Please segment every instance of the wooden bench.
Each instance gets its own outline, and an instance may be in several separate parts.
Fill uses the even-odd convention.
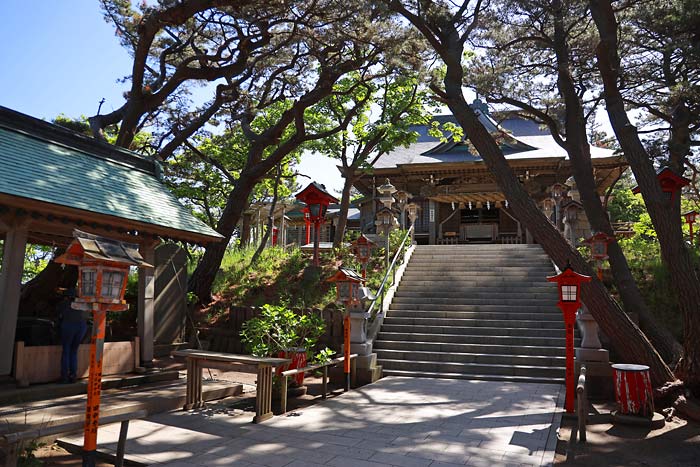
[[[202,369],[211,363],[239,365],[241,364],[257,366],[256,398],[256,414],[253,420],[254,423],[260,423],[272,417],[272,380],[273,368],[291,363],[291,359],[279,358],[267,358],[200,350],[189,349],[174,351],[171,355],[186,358],[187,380],[186,404],[182,409],[187,410],[202,407],[204,403],[202,397]]]
[[[65,433],[77,432],[84,428],[84,421],[75,422],[61,423],[44,427],[32,428],[26,430],[0,435],[0,441],[7,446],[7,450],[5,464],[6,467],[16,467],[22,442],[29,441]],[[115,462],[115,467],[122,467],[125,451],[125,444],[127,437],[129,420],[138,419],[146,417],[147,413],[144,409],[129,412],[102,416],[103,410],[99,419],[99,425],[104,425],[121,422],[121,426]]]
[[[302,368],[292,369],[281,372],[282,377],[281,392],[281,412],[286,414],[287,402],[287,383],[288,377],[301,373],[305,373],[317,370],[318,369],[322,369],[323,373],[322,382],[322,399],[326,399],[328,392],[327,386],[328,376],[328,367],[335,366],[340,363],[344,362],[345,356],[333,359],[325,363],[306,366]],[[351,368],[351,374],[355,373],[354,365],[357,354],[350,354]]]

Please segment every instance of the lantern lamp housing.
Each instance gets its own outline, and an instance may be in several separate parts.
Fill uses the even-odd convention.
[[[363,280],[362,276],[352,269],[340,267],[334,276],[326,280],[328,282],[336,282],[336,301],[347,305],[353,303],[359,302],[361,298],[361,289]]]
[[[564,270],[559,275],[547,277],[547,281],[557,283],[559,291],[559,300],[561,305],[573,306],[577,309],[580,304],[580,284],[582,283],[591,281],[591,277],[576,273],[568,263]]]
[[[376,245],[370,240],[363,234],[350,244],[352,245],[352,250],[360,263],[364,263],[368,262],[371,256],[371,248]]]
[[[692,210],[690,211],[683,214],[683,215],[687,224],[692,224],[694,223],[696,219],[698,214],[696,210]]]
[[[302,191],[295,195],[296,199],[306,204],[309,211],[309,220],[315,223],[319,223],[324,220],[329,203],[338,203],[339,201],[327,192],[324,185],[312,182]]]
[[[669,167],[665,167],[657,171],[657,178],[663,192],[669,201],[673,201],[675,194],[690,183],[690,180],[677,174],[671,169]],[[632,188],[632,193],[637,194],[641,192],[641,190],[639,186]]]
[[[608,258],[608,246],[615,238],[602,232],[598,232],[589,238],[583,241],[582,243],[588,245],[591,251],[591,257],[595,260],[602,260]]]
[[[138,251],[138,245],[124,242],[83,232],[75,229],[73,233],[75,239],[69,246],[64,254],[55,259],[57,263],[76,265],[78,269],[78,295],[71,306],[76,309],[91,310],[94,303],[105,305],[107,311],[122,311],[129,308],[124,299],[130,266],[145,267],[153,267],[144,261]]]

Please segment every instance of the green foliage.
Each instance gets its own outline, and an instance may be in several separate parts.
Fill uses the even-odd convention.
[[[325,330],[325,324],[319,314],[315,313],[298,314],[286,307],[267,304],[262,307],[262,315],[244,322],[241,334],[241,342],[246,346],[246,350],[253,355],[262,357],[276,356],[281,351],[296,348],[305,348],[308,352],[314,347]]]
[[[17,463],[18,467],[39,467],[44,465],[44,462],[36,457],[34,452],[46,444],[44,443],[40,443],[35,440],[33,440],[21,446],[20,452],[18,456]]]
[[[608,210],[610,214],[610,218],[612,222],[637,222],[643,214],[648,216],[641,194],[635,195],[630,188],[622,188],[614,190],[613,195],[608,204]]]
[[[312,364],[324,364],[329,362],[335,354],[335,351],[327,347],[317,352],[311,361]]]

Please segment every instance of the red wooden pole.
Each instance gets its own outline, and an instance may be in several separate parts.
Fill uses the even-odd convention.
[[[87,390],[87,399],[84,432],[83,467],[87,466],[94,467],[96,459],[96,444],[99,419],[101,388],[102,368],[105,333],[106,310],[99,304],[94,304],[93,315],[93,326],[91,340],[89,374]]]
[[[351,327],[350,316],[349,311],[346,311],[346,314],[344,318],[344,362],[345,384],[345,389],[346,391],[350,390],[350,335]]]
[[[574,382],[574,334],[575,312],[571,312],[565,311],[566,354],[566,369],[565,378],[566,390],[565,409],[567,413],[574,413],[574,408],[575,391]]]
[[[690,242],[691,246],[692,247],[694,243],[694,238],[693,223],[689,223]]]
[[[314,230],[315,228],[314,237],[313,262],[313,266],[320,267],[319,253],[320,233],[320,222],[314,222]]]

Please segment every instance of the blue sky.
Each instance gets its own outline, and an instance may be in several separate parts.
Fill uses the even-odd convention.
[[[0,105],[49,121],[60,113],[75,118],[81,115],[95,115],[101,98],[106,99],[101,112],[108,112],[121,106],[123,102],[122,93],[129,88],[126,83],[118,83],[119,79],[130,74],[131,60],[126,50],[121,47],[112,26],[105,22],[97,0],[1,0],[0,29],[0,56],[2,60],[0,71]],[[342,181],[333,161],[322,156],[306,155],[298,168],[300,172],[325,185],[332,193],[342,189]],[[304,186],[310,182],[308,178],[300,178],[299,183]]]
[[[105,97],[104,112],[118,107],[123,103],[122,92],[128,87],[116,81],[130,72],[130,56],[119,44],[112,27],[103,20],[97,0],[3,0],[0,18],[0,55],[3,64],[0,73],[0,105],[40,118],[50,119],[62,113],[72,117],[95,114],[100,100]]]

